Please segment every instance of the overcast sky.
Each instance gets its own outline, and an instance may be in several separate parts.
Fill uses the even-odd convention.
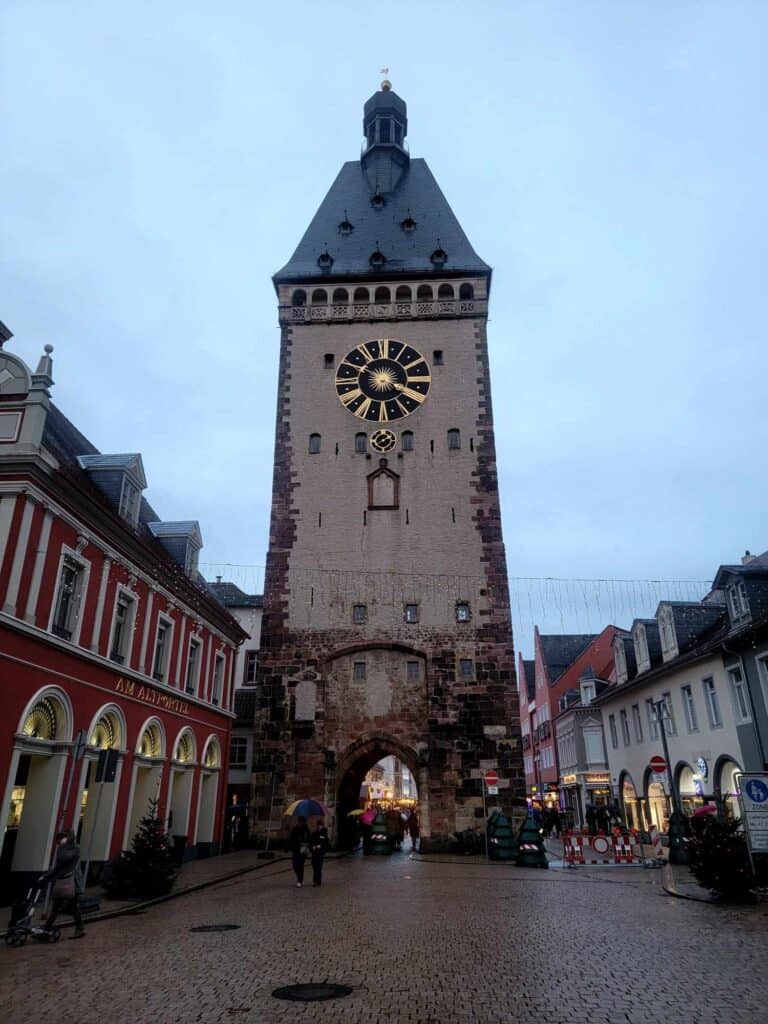
[[[147,496],[164,519],[199,518],[206,562],[263,565],[267,543],[279,331],[271,274],[287,260],[343,161],[359,155],[362,107],[387,64],[395,90],[408,102],[410,153],[425,157],[478,253],[494,267],[489,333],[505,539],[511,576],[707,580],[720,562],[768,547],[766,355],[766,35],[768,7],[764,2],[462,2],[314,3],[194,2],[132,3],[5,0],[0,13],[0,109],[3,149],[0,165],[0,317],[16,334],[9,347],[34,364],[44,343],[54,344],[55,401],[101,451],[141,451],[149,482]],[[550,629],[585,627],[561,611]]]

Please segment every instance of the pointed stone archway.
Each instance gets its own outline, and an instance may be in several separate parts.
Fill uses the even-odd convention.
[[[426,767],[421,765],[417,752],[401,743],[394,737],[380,733],[358,739],[342,752],[335,764],[327,763],[325,800],[328,808],[334,812],[333,832],[338,848],[345,849],[351,845],[352,830],[347,816],[350,811],[358,807],[360,789],[367,772],[382,759],[391,756],[395,757],[407,767],[416,782],[422,836],[429,837],[429,811]]]

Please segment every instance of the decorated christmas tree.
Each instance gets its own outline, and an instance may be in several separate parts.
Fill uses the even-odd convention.
[[[543,830],[533,817],[528,815],[523,822],[519,835],[517,865],[547,868],[548,864],[545,847]]]
[[[148,814],[141,819],[138,830],[132,841],[132,850],[122,852],[120,859],[115,862],[111,873],[104,883],[109,895],[118,898],[141,898],[150,899],[167,894],[173,888],[178,872],[174,857],[173,847],[162,821],[157,815],[157,800],[151,800]]]

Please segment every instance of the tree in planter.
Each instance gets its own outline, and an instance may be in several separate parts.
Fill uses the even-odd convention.
[[[132,841],[131,851],[124,851],[113,866],[111,874],[104,884],[110,896],[121,898],[153,898],[167,894],[172,889],[178,873],[173,846],[162,821],[157,815],[158,800],[151,800],[148,814],[141,819],[138,830]]]
[[[745,836],[741,830],[740,819],[723,822],[711,815],[703,820],[693,822],[694,833],[688,844],[690,869],[701,886],[707,889],[724,901],[750,901],[755,899],[756,881],[751,869]]]

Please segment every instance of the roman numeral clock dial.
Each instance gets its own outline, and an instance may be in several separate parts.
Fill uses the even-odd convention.
[[[349,411],[362,420],[383,423],[403,418],[418,409],[427,396],[432,381],[428,363],[417,350],[403,342],[391,339],[379,339],[360,344],[345,356],[338,367],[335,384],[339,400]]]

